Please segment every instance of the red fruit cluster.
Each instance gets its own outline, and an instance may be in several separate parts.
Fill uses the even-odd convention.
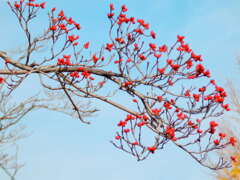
[[[68,36],[68,40],[72,43],[80,38],[78,37],[80,36],[70,35],[72,36]]]
[[[15,2],[14,5],[15,8],[19,10],[21,10],[22,6],[23,8],[23,3],[24,3],[28,6],[35,8],[40,8],[44,9],[46,4],[46,2],[39,3],[35,3],[34,4],[35,0],[29,0],[26,2],[23,1],[25,0],[20,0],[19,2]]]
[[[71,73],[70,72],[70,76],[74,78],[79,78],[80,77],[79,72],[75,71]]]
[[[167,52],[168,49],[166,45],[163,45],[159,47],[159,52]]]
[[[230,137],[229,142],[232,146],[235,146],[237,142],[236,138],[234,137]]]
[[[152,146],[147,148],[151,153],[154,153],[156,150],[157,149],[156,146]]]
[[[113,44],[108,44],[107,42],[105,49],[106,49],[110,52],[111,52],[113,48]]]
[[[72,64],[70,61],[71,55],[63,55],[63,58],[59,58],[57,64],[60,65],[66,65],[71,66]]]
[[[175,136],[175,129],[172,127],[168,126],[166,129],[166,134],[167,138],[172,139],[170,140],[176,141],[177,139]]]
[[[4,78],[2,77],[0,77],[0,84],[3,84],[4,82]]]
[[[76,22],[71,18],[73,17],[66,17],[64,11],[62,10],[58,13],[56,17],[54,12],[56,11],[56,8],[53,8],[51,11],[52,13],[50,26],[48,30],[53,32],[52,38],[53,36],[53,39],[57,39],[58,37],[64,33],[67,35],[67,42],[71,43],[73,46],[77,46],[78,44],[77,40],[79,39],[79,36],[74,34],[70,35],[68,35],[70,31],[72,31],[76,29],[79,30],[81,29],[80,24]],[[90,45],[84,45],[84,47],[88,46]]]
[[[125,5],[122,6],[120,14],[116,17],[116,20],[114,17],[115,14],[114,13],[115,8],[114,8],[113,4],[110,4],[109,9],[110,7],[110,11],[107,15],[109,19],[115,23],[117,23],[120,27],[123,23],[130,24],[128,23],[133,24],[138,23],[139,26],[132,31],[135,33],[129,33],[128,36],[128,40],[131,41],[133,40],[133,36],[137,35],[145,35],[145,33],[144,31],[149,29],[150,28],[149,23],[147,23],[142,19],[137,19],[136,21],[134,17],[127,17],[127,15],[125,14],[128,10]],[[127,42],[121,38],[117,38],[116,41],[117,41],[121,44],[125,44]],[[156,37],[156,33],[153,31],[151,31],[149,36],[151,36],[154,40]]]
[[[134,84],[133,83],[132,81],[127,81],[122,84],[123,87],[127,87]]]
[[[216,128],[218,125],[219,124],[214,121],[212,121],[208,124],[210,124],[210,128],[209,133],[214,134],[216,130]]]
[[[90,42],[86,42],[88,43],[85,43],[83,47],[86,49],[88,49],[90,45]]]
[[[155,116],[159,116],[161,111],[161,109],[157,108],[153,109],[152,108],[152,112]]]

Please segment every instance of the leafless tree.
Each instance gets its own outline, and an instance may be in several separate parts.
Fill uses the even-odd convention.
[[[10,56],[1,50],[0,57],[3,61],[3,67],[0,71],[2,86],[5,86],[4,97],[8,97],[31,76],[38,75],[39,83],[45,92],[38,97],[23,102],[19,106],[23,107],[19,113],[23,115],[35,108],[45,108],[64,112],[78,118],[82,122],[87,124],[91,123],[83,117],[98,111],[87,102],[89,106],[77,103],[86,100],[99,100],[123,111],[127,116],[117,124],[120,129],[116,134],[115,140],[111,142],[114,146],[134,156],[139,160],[143,160],[156,151],[163,148],[170,141],[194,158],[200,164],[214,170],[230,166],[229,161],[221,157],[212,164],[208,164],[208,159],[214,151],[223,149],[229,145],[235,145],[235,139],[231,137],[219,137],[215,135],[218,124],[214,120],[223,114],[224,110],[229,110],[228,104],[223,103],[227,95],[224,89],[216,84],[215,80],[209,80],[211,72],[203,66],[201,55],[196,55],[185,41],[184,36],[177,36],[177,41],[171,46],[164,45],[156,46],[156,35],[154,31],[149,31],[150,25],[144,21],[127,15],[127,8],[124,4],[118,14],[114,9],[114,5],[110,4],[110,11],[107,15],[110,22],[109,35],[110,41],[102,46],[99,50],[94,53],[87,54],[91,42],[82,43],[77,33],[81,28],[80,24],[74,21],[71,17],[67,17],[62,10],[57,12],[55,7],[48,12],[48,19],[41,32],[36,33],[33,27],[34,21],[38,19],[39,12],[45,9],[45,3],[20,0],[16,2],[8,2],[11,11],[17,19],[27,43],[25,49],[18,55]],[[127,105],[114,101],[114,96],[123,92],[123,97],[132,100],[132,105]],[[152,142],[148,142],[143,136],[147,133],[152,134]],[[54,102],[59,103],[48,105],[49,99],[54,98]],[[9,115],[4,115],[3,119],[10,123]],[[38,52],[44,47],[44,55]],[[14,118],[14,122],[18,122],[18,118]],[[65,101],[61,103],[64,97]],[[57,97],[61,97],[60,101]]]

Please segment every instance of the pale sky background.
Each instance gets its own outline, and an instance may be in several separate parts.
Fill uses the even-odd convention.
[[[90,126],[82,124],[78,121],[60,113],[51,112],[44,110],[34,111],[24,118],[22,123],[28,127],[26,132],[30,132],[31,136],[19,141],[20,155],[20,162],[25,164],[24,168],[18,173],[17,180],[124,180],[212,180],[211,173],[208,169],[203,168],[183,152],[170,145],[166,146],[165,150],[159,151],[148,159],[139,163],[132,157],[114,148],[109,142],[114,136],[117,122],[123,117],[121,112],[108,106],[103,106],[102,110],[97,116],[88,119],[93,122]],[[184,35],[192,48],[197,53],[203,55],[204,60],[204,65],[210,69],[213,77],[217,80],[220,85],[224,86],[227,78],[232,79],[239,82],[239,72],[236,63],[236,58],[240,53],[240,0],[234,0],[147,0],[115,0],[111,1],[107,0],[89,0],[85,1],[81,0],[53,0],[47,3],[47,7],[56,7],[65,11],[68,16],[73,16],[75,20],[78,19],[83,28],[80,34],[82,41],[95,41],[96,46],[99,43],[108,42],[108,37],[106,33],[109,26],[106,16],[108,12],[108,6],[110,2],[114,3],[117,8],[126,3],[129,10],[129,14],[136,17],[145,19],[158,34],[158,42],[163,43],[170,44],[175,41],[176,35]],[[21,46],[21,39],[16,22],[5,3],[1,3],[0,6],[0,37],[1,41],[0,46],[0,50],[8,51]],[[21,93],[25,93],[30,87],[32,92],[34,88],[31,82],[22,87]],[[0,174],[1,179],[8,179]],[[40,21],[38,26],[40,26],[43,21]]]

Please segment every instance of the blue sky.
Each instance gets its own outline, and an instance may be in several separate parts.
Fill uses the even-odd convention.
[[[28,127],[27,132],[32,134],[19,142],[20,152],[20,162],[26,163],[24,167],[19,173],[18,180],[50,180],[54,179],[63,180],[69,179],[74,180],[94,180],[98,179],[105,180],[143,180],[147,179],[152,180],[211,180],[210,171],[202,167],[193,160],[186,154],[177,149],[171,145],[168,145],[165,150],[159,152],[142,162],[137,162],[134,158],[115,149],[109,142],[114,135],[117,121],[121,119],[122,115],[120,111],[109,106],[96,102],[96,104],[104,108],[95,116],[88,119],[93,122],[90,126],[82,124],[77,120],[64,115],[60,113],[51,112],[44,110],[35,111],[25,117],[22,123]],[[224,87],[225,79],[239,80],[238,66],[236,66],[236,58],[240,53],[240,23],[239,19],[240,15],[240,1],[236,0],[222,1],[224,0],[167,0],[151,0],[147,1],[143,0],[120,0],[110,1],[90,0],[86,1],[80,0],[58,0],[49,2],[46,7],[57,7],[57,9],[64,9],[67,15],[78,19],[83,28],[80,35],[83,42],[90,40],[97,47],[104,42],[108,41],[107,33],[108,27],[108,22],[106,15],[108,12],[108,6],[110,2],[114,3],[117,8],[126,3],[130,15],[140,18],[144,18],[158,34],[158,41],[161,43],[172,44],[175,40],[177,34],[185,35],[187,40],[196,53],[203,55],[204,63],[211,71],[214,78]],[[0,50],[10,51],[22,45],[22,41],[15,20],[11,15],[5,4],[1,3],[0,19],[1,23],[0,33],[1,39]],[[33,86],[30,82],[21,87],[19,93],[23,94],[28,89],[34,90]],[[39,23],[39,29],[41,27],[42,19]]]

